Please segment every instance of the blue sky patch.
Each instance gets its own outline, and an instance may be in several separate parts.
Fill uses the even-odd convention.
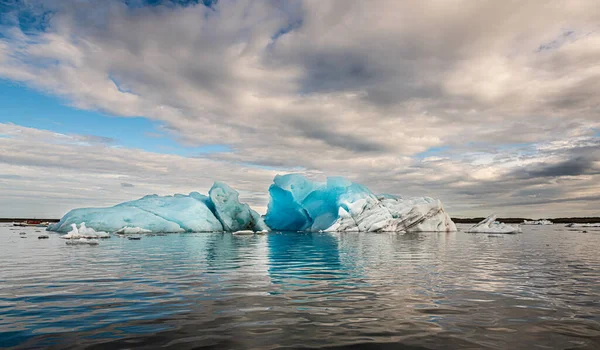
[[[179,143],[168,134],[161,130],[162,124],[140,117],[119,117],[106,115],[98,112],[82,110],[68,106],[67,102],[55,97],[43,94],[19,84],[13,83],[6,80],[0,80],[0,123],[13,123],[18,125],[61,133],[93,136],[98,140],[111,140],[110,144],[131,148],[136,148],[156,153],[173,154],[184,156],[205,155],[214,153],[231,152],[230,148],[226,145],[205,145],[197,147],[188,147]]]

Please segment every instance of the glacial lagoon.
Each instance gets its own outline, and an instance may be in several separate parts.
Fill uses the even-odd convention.
[[[290,232],[237,236],[230,233],[182,233],[144,237],[139,242],[113,235],[96,246],[70,246],[54,232],[47,240],[36,237],[47,232],[35,227],[16,228],[2,223],[0,235],[0,347],[31,348],[49,347],[60,348],[249,348],[256,349],[329,347],[435,349],[489,348],[494,349],[569,348],[593,349],[600,345],[600,228],[570,229],[563,226],[524,226],[521,235],[466,234],[467,225],[458,225],[461,231],[446,233],[326,233]]]

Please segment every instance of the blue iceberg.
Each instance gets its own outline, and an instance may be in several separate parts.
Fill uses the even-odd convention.
[[[57,223],[48,227],[49,231],[67,232],[71,230],[71,225],[84,222],[86,226],[97,231],[115,232],[127,228],[133,227],[154,232],[205,232],[247,230],[260,231],[267,229],[261,216],[247,205],[239,203],[237,191],[222,183],[217,182],[212,186],[208,197],[196,192],[185,195],[178,194],[171,196],[148,195],[137,200],[126,202],[107,208],[84,208],[71,210]]]
[[[265,220],[266,224],[273,230],[296,231],[301,230],[335,232],[353,231],[358,232],[382,232],[386,231],[403,232],[441,231],[445,232],[456,231],[456,226],[444,210],[441,202],[428,197],[404,198],[391,195],[375,195],[368,188],[339,177],[329,177],[325,183],[313,182],[298,173],[275,177],[274,182],[269,188],[270,200]]]
[[[330,177],[323,183],[312,181],[297,173],[275,177],[274,182],[269,189],[270,199],[265,219],[247,205],[239,202],[239,193],[223,182],[215,182],[207,196],[194,192],[187,195],[160,196],[152,195],[106,208],[85,208],[71,210],[57,223],[47,228],[52,231],[69,232],[72,226],[79,224],[97,231],[114,232],[209,232],[222,231],[242,233],[262,232],[272,230],[286,231],[369,232],[385,232],[456,231],[456,226],[444,210],[440,201],[427,197],[405,198],[392,195],[375,195],[368,188],[340,177]]]

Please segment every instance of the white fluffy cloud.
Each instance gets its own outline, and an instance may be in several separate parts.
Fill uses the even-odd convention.
[[[59,169],[76,178],[81,169],[69,164],[68,153],[94,150],[86,173],[91,174],[80,187],[91,189],[110,183],[103,176],[137,176],[130,163],[121,173],[114,171],[130,157],[142,159],[148,176],[136,179],[117,178],[101,191],[90,190],[85,205],[122,199],[146,192],[166,193],[209,186],[210,179],[223,179],[246,191],[265,192],[275,167],[282,171],[298,170],[313,174],[345,175],[383,192],[439,196],[460,214],[484,214],[492,209],[509,216],[523,213],[523,205],[531,215],[563,215],[560,203],[568,203],[571,215],[597,215],[598,152],[600,57],[600,13],[594,1],[550,2],[466,2],[426,1],[417,4],[394,1],[220,1],[211,8],[202,5],[129,7],[120,1],[30,2],[31,8],[50,12],[44,30],[31,35],[15,25],[3,26],[0,42],[0,76],[65,98],[77,108],[99,110],[118,116],[142,116],[165,123],[174,138],[185,145],[228,144],[234,152],[213,154],[203,159],[183,159],[106,146],[56,143],[56,138],[80,138],[76,135],[24,140],[22,136],[0,139],[5,151],[0,158],[8,167],[0,183],[27,183],[26,169],[55,168],[43,185],[61,192]],[[446,151],[423,160],[421,153],[437,146]],[[10,197],[25,204],[32,191],[23,190]],[[190,174],[164,170],[184,162]],[[41,148],[19,147],[19,142],[32,142]],[[264,206],[265,194],[255,203]],[[136,187],[121,187],[119,183],[130,183]],[[73,200],[62,207],[79,205]]]

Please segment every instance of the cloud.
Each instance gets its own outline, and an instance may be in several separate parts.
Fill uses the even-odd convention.
[[[136,187],[133,184],[125,182],[122,182],[120,185],[121,187],[126,188],[131,188]]]
[[[312,176],[343,175],[384,192],[439,196],[458,212],[483,214],[497,205],[507,212],[515,193],[537,193],[549,203],[529,211],[557,210],[552,201],[569,192],[581,199],[597,189],[599,106],[600,13],[594,1],[554,2],[533,1],[518,5],[508,2],[474,2],[448,3],[434,0],[415,3],[380,1],[375,4],[361,1],[221,1],[210,4],[166,1],[157,6],[146,6],[144,1],[67,1],[29,1],[4,11],[7,25],[0,27],[0,76],[66,99],[73,107],[128,117],[142,116],[164,123],[164,134],[189,147],[224,143],[232,152],[176,160],[203,174],[202,187],[212,180],[225,177],[249,192],[262,193],[276,171],[302,171]],[[39,150],[3,153],[0,160],[12,166],[62,168],[76,172],[86,158],[72,152],[84,146],[89,158],[86,173],[118,174],[117,168],[134,177],[136,194],[161,188],[151,176],[137,175],[130,164],[138,164],[132,150],[105,147],[115,142],[82,135],[51,135],[31,129],[28,134],[40,133]],[[174,159],[145,154],[138,166],[163,181],[164,190],[188,189],[191,182],[181,182],[182,175],[164,169],[181,167]],[[419,154],[442,147],[439,159],[419,159]],[[23,11],[37,19],[24,26]],[[256,175],[241,180],[234,177],[246,171]],[[1,139],[12,150],[20,141]],[[256,200],[263,206],[266,200],[261,193]],[[258,181],[254,187],[243,181]],[[574,212],[582,209],[573,203]]]
[[[596,168],[594,165],[594,161],[590,159],[586,159],[582,157],[577,158],[561,162],[557,164],[549,164],[541,163],[523,170],[519,171],[521,177],[529,178],[534,177],[550,177],[573,176],[600,173],[600,168]]]

